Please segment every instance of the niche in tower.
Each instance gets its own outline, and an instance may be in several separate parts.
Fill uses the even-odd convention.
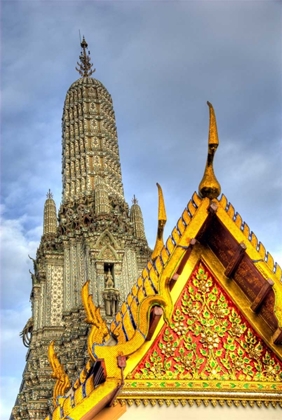
[[[114,288],[114,264],[112,263],[104,263],[104,274],[105,284],[105,288]],[[113,283],[111,286],[111,279]]]
[[[115,290],[114,279],[114,264],[112,263],[104,263],[105,288],[103,292],[103,296],[105,311],[106,316],[112,317],[113,316],[117,313],[120,299],[120,293],[116,288]]]

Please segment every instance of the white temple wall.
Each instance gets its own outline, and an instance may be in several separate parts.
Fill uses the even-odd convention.
[[[181,406],[181,404],[177,407],[173,406],[167,407],[165,404],[161,407],[157,405],[155,407],[149,406],[146,407],[142,406],[137,407],[135,406],[127,407],[127,411],[120,417],[123,420],[185,420],[189,419],[194,420],[241,420],[281,420],[282,416],[282,410],[279,408],[274,408],[270,406],[267,408],[263,406],[259,408],[256,406],[252,407],[248,406],[244,408],[241,406],[237,407],[219,406],[214,407],[210,406],[207,407],[203,406]]]

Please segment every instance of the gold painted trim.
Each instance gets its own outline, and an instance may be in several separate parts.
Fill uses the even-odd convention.
[[[145,407],[149,405],[153,406],[158,405],[162,407],[165,403],[167,407],[172,404],[177,407],[180,403],[183,406],[187,405],[191,406],[195,404],[198,406],[203,405],[207,407],[210,405],[214,407],[218,405],[223,406],[225,405],[229,407],[233,406],[237,407],[241,406],[245,408],[248,404],[251,407],[257,406],[260,408],[263,406],[267,407],[271,405],[275,408],[282,408],[282,403],[281,394],[272,392],[267,394],[263,393],[233,392],[215,392],[199,391],[175,392],[171,391],[165,394],[160,390],[150,390],[150,392],[145,392],[142,389],[142,396],[138,395],[138,391],[134,392],[123,391],[117,399],[116,403],[131,406],[134,404],[137,406],[144,405]]]

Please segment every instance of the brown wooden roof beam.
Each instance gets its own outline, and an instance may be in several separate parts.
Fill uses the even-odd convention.
[[[272,337],[273,341],[273,343],[277,345],[278,344],[282,345],[282,329],[279,327],[274,333]]]
[[[150,323],[149,330],[147,335],[146,340],[147,341],[151,340],[152,337],[154,332],[163,313],[163,311],[161,307],[159,306],[155,306],[151,309],[150,316]]]
[[[182,259],[180,264],[176,272],[171,279],[170,283],[170,290],[171,290],[177,279],[182,272],[191,253],[193,248],[196,244],[199,241],[195,238],[192,238],[190,241],[188,246],[177,245],[177,246],[186,250],[188,250],[187,251]]]
[[[246,246],[244,243],[240,243],[237,250],[235,251],[228,264],[225,270],[224,274],[229,278],[233,276],[244,256],[246,248]]]
[[[271,290],[274,283],[271,279],[267,279],[265,283],[251,305],[251,309],[255,312],[257,313],[259,310],[263,302],[266,298]]]

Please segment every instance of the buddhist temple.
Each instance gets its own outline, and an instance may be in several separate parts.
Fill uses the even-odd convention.
[[[134,196],[130,210],[124,198],[114,113],[110,95],[100,82],[90,77],[93,71],[84,38],[78,68],[81,78],[72,85],[67,93],[63,114],[63,197],[57,220],[56,205],[49,190],[44,209],[44,231],[34,262],[31,297],[33,314],[22,333],[24,343],[28,348],[27,361],[22,384],[12,415],[15,420],[35,418],[49,420],[69,419],[78,420],[149,419],[220,418],[266,418],[279,419],[282,406],[282,270],[221,190],[220,181],[215,176],[213,163],[219,143],[215,112],[212,104],[208,102],[209,118],[207,160],[197,192],[191,191],[191,197],[183,197],[184,209],[168,238],[164,240],[164,227],[166,223],[165,196],[161,186],[157,183],[158,203],[158,219],[156,223],[156,242],[153,252],[147,245],[141,208]]]

